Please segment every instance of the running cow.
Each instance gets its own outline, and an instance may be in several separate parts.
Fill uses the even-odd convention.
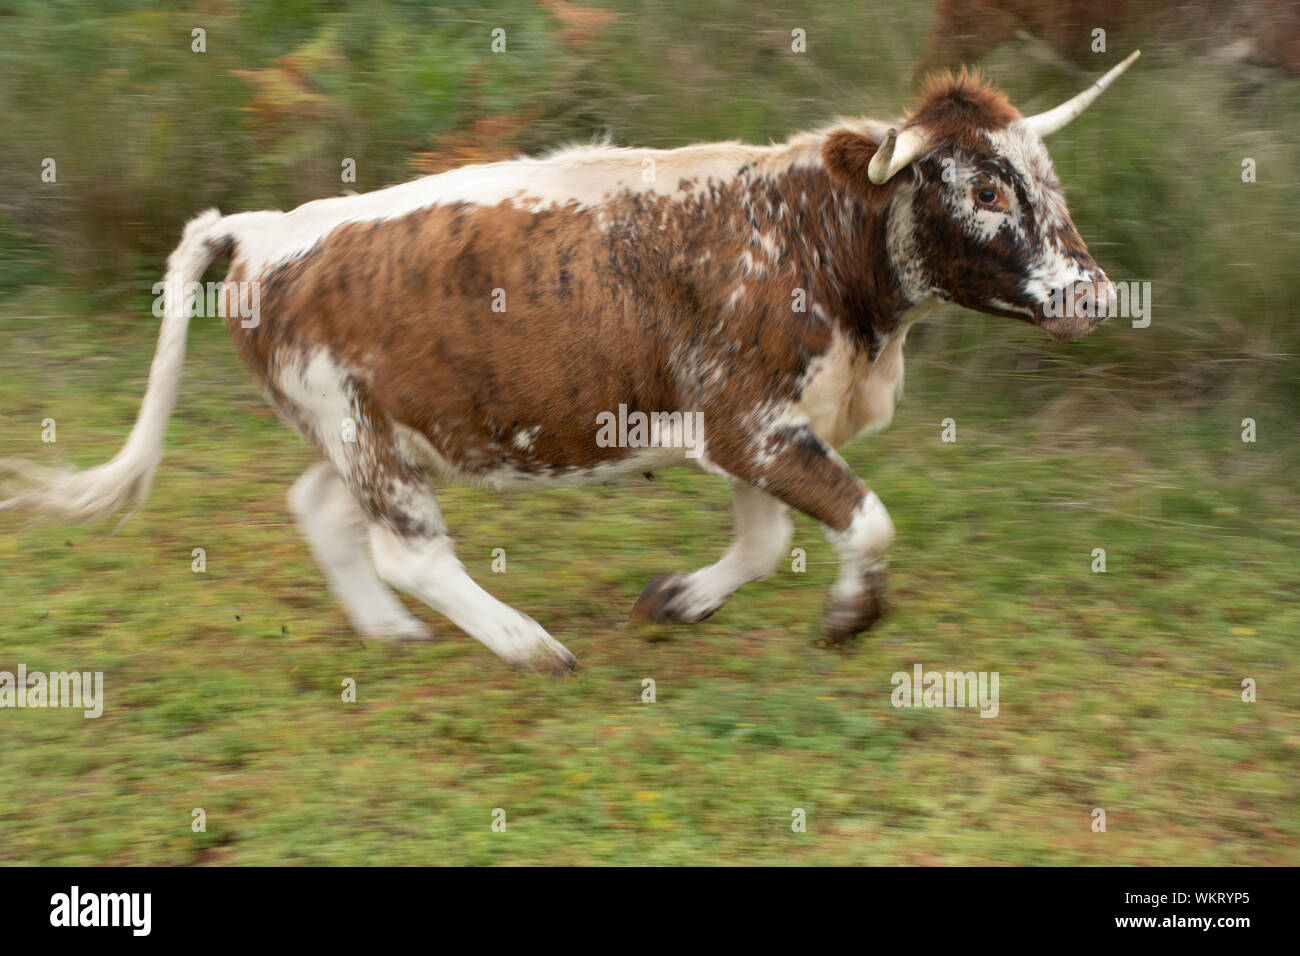
[[[824,620],[829,639],[842,642],[876,622],[893,526],[884,505],[835,453],[838,445],[890,421],[903,379],[903,343],[909,326],[935,301],[1038,324],[1059,342],[1080,337],[1105,313],[1107,281],[1071,221],[1043,138],[1076,117],[1138,56],[1135,52],[1080,95],[1045,113],[1024,118],[997,89],[966,73],[931,80],[918,107],[903,121],[846,120],[765,148],[728,142],[661,151],[594,146],[456,170],[374,192],[313,201],[290,212],[204,213],[189,223],[167,266],[159,343],[138,419],[121,453],[101,467],[71,473],[8,462],[24,481],[0,508],[26,508],[71,520],[96,520],[145,497],[159,461],[166,423],[176,398],[194,289],[216,257],[229,257],[223,313],[235,348],[280,416],[319,449],[322,458],[290,490],[289,503],[335,594],[363,636],[418,639],[429,635],[392,589],[418,597],[511,664],[557,674],[577,666],[574,657],[533,619],[489,596],[457,561],[432,482],[457,479],[505,489],[579,483],[688,463],[728,479],[734,488],[735,540],[715,565],[651,582],[633,612],[660,621],[694,622],[713,614],[741,585],[768,575],[789,548],[792,507],[822,522],[841,562]],[[1093,299],[1093,311],[1050,307],[1082,292]]]

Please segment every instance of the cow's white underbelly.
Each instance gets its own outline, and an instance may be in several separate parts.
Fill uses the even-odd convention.
[[[656,471],[677,466],[700,467],[702,461],[688,453],[689,449],[673,446],[630,449],[622,456],[589,468],[547,468],[539,470],[525,470],[507,463],[474,470],[456,467],[422,434],[404,425],[397,425],[396,430],[404,453],[427,469],[432,477],[467,484],[481,485],[498,490],[518,490],[572,487],[613,480],[628,475]],[[704,445],[702,436],[699,447],[703,453]],[[592,429],[594,435],[598,426],[593,422]]]

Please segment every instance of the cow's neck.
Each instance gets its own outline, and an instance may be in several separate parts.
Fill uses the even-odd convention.
[[[748,281],[764,281],[777,286],[792,286],[807,293],[806,308],[838,326],[849,339],[875,356],[883,345],[900,328],[905,314],[915,304],[907,300],[893,270],[888,242],[889,202],[871,204],[833,181],[819,163],[806,163],[783,169],[755,171],[747,167],[738,175],[735,199],[738,209],[731,222],[744,272]],[[795,291],[787,287],[776,299],[789,304]]]

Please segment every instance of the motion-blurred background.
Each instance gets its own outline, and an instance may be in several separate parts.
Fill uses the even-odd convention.
[[[190,5],[0,0],[0,454],[87,466],[109,458],[133,421],[156,336],[151,290],[185,220],[199,210],[273,208],[598,136],[645,147],[734,138],[763,143],[844,115],[899,116],[927,70],[978,63],[1026,114],[1055,105],[1139,46],[1144,56],[1094,107],[1048,143],[1081,232],[1110,278],[1153,283],[1151,327],[1116,320],[1069,348],[1024,325],[952,309],[911,334],[907,396],[888,434],[852,443],[845,456],[884,499],[896,521],[892,617],[845,656],[812,645],[834,557],[811,521],[797,524],[808,570],[785,569],[694,629],[631,627],[625,614],[650,576],[714,561],[729,535],[726,490],[700,474],[511,498],[452,488],[442,498],[463,561],[491,591],[538,618],[588,666],[567,683],[512,673],[440,618],[433,647],[363,647],[353,638],[283,507],[283,494],[313,453],[266,413],[215,322],[195,322],[183,393],[150,503],[119,531],[0,523],[0,668],[104,670],[105,715],[0,710],[0,863],[730,863],[1298,863],[1298,676],[1300,310],[1300,5],[1282,0],[1171,2],[916,0],[758,4],[742,0],[519,0],[491,3],[209,1]],[[890,707],[890,674],[915,664],[1001,672],[1001,716]],[[355,705],[338,699],[344,677],[360,686]],[[494,547],[509,555],[506,574],[489,571]],[[807,810],[807,833],[791,832],[792,809]],[[957,422],[957,443],[939,441],[944,418]],[[43,419],[57,421],[58,442],[41,442]],[[496,807],[511,821],[504,835],[489,828]],[[1107,809],[1107,832],[1093,832],[1093,809]],[[191,830],[192,809],[205,808],[207,831]],[[642,702],[643,678],[656,680],[657,701]]]

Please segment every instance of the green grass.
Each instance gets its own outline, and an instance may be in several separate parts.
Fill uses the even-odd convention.
[[[581,675],[560,681],[516,672],[426,608],[439,640],[427,645],[364,644],[352,634],[284,507],[285,490],[315,454],[266,412],[219,327],[198,320],[165,460],[147,506],[114,534],[112,525],[70,529],[0,521],[0,670],[103,670],[107,707],[98,721],[67,710],[0,710],[0,862],[27,864],[737,863],[1300,864],[1296,636],[1300,628],[1295,427],[1246,396],[1197,411],[1124,405],[1106,392],[1075,405],[1034,405],[1031,383],[949,381],[938,359],[913,363],[908,394],[890,431],[852,444],[845,455],[889,505],[899,532],[892,563],[892,615],[848,653],[818,647],[815,625],[835,568],[821,530],[800,516],[794,545],[806,549],[809,569],[745,588],[711,620],[689,628],[629,625],[628,609],[653,574],[702,566],[721,553],[729,530],[728,498],[718,480],[683,470],[610,486],[513,496],[449,487],[440,496],[466,567],[498,596],[536,616],[585,663]],[[0,307],[0,454],[87,467],[118,448],[138,404],[156,329],[146,311],[81,318],[49,293],[31,289]],[[892,708],[890,676],[919,662],[929,669],[999,671],[1000,713]],[[1258,443],[1240,442],[1241,417],[1260,419]],[[958,443],[940,442],[940,419],[957,418]],[[39,442],[42,418],[57,419],[58,443]],[[507,550],[507,573],[489,572],[495,547]],[[1258,702],[1240,701],[1244,677],[1258,681]],[[1107,810],[1107,833],[1091,832],[1092,808]],[[644,677],[656,680],[657,703],[639,702]],[[807,833],[791,832],[791,810],[807,810]],[[1107,574],[1089,570],[1096,547],[1107,549]],[[190,571],[194,547],[206,549],[207,573]],[[195,807],[207,811],[207,833],[189,829]],[[341,701],[341,681],[356,679],[357,703]],[[491,831],[493,808],[506,809],[508,831]]]

